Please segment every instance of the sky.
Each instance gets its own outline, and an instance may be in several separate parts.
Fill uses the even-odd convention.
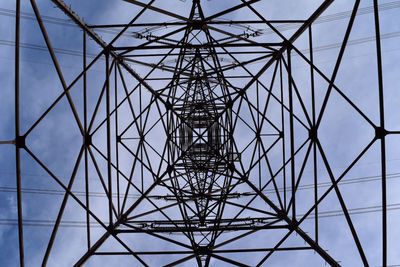
[[[379,125],[379,100],[374,24],[371,1],[363,0],[361,4],[335,82],[342,95],[335,89],[331,93],[317,133],[335,179],[341,175],[375,136],[374,128],[367,121]],[[382,267],[380,144],[378,140],[343,178],[339,188],[370,265]],[[49,53],[44,49],[45,43],[28,1],[22,1],[21,42],[21,132],[25,133],[63,91]],[[25,151],[21,151],[25,256],[26,266],[40,266],[65,190]],[[82,145],[82,137],[67,100],[64,96],[27,137],[28,148],[67,186]],[[399,25],[397,20],[400,10],[399,1],[379,1],[380,7],[385,115],[386,130],[400,131],[400,123],[397,109],[400,99],[397,88],[399,73]],[[16,216],[15,148],[11,145],[0,145],[0,156],[2,164],[0,168],[0,262],[4,266],[18,266],[18,242]],[[42,0],[37,2],[67,85],[71,83],[82,70],[82,31],[49,1]],[[319,244],[343,266],[363,266],[334,190],[319,205]],[[12,140],[14,136],[14,65],[13,48],[14,32],[13,1],[1,0],[0,5],[0,75],[2,82],[0,110],[5,115],[0,118],[0,140]],[[314,62],[316,67],[327,77],[331,77],[349,19],[348,13],[353,7],[353,1],[337,0],[322,14],[323,18],[313,25]],[[162,153],[166,138],[157,106],[153,104],[151,109],[144,112],[148,117],[147,152],[142,168],[126,148],[136,151],[139,143],[133,139],[124,141],[125,147],[119,145],[118,154],[121,173],[128,176],[134,170],[133,181],[138,187],[149,188],[154,178],[146,168],[150,166],[166,170],[166,165],[157,153]],[[86,249],[85,211],[70,197],[47,266],[71,266],[80,258]],[[386,138],[388,225],[388,266],[400,266],[398,248],[400,215],[399,178],[399,136],[392,134]],[[99,103],[98,115],[93,118],[93,129],[99,128],[93,136],[93,142],[99,150],[92,150],[99,169],[89,160],[90,206],[96,217],[108,222],[107,200],[98,173],[107,180],[107,164],[100,154],[107,151],[105,124],[101,124],[107,114],[104,97]],[[65,3],[88,24],[128,23],[141,9],[123,1],[84,1],[70,0]],[[261,1],[252,6],[267,19],[307,19],[322,1],[288,1]],[[256,110],[244,101],[244,105],[234,104],[233,109],[240,115],[233,136],[245,170],[251,163],[251,155],[254,150],[252,116]],[[286,160],[290,152],[289,115],[285,110],[285,124],[281,124],[281,104],[275,99],[271,99],[266,117],[281,130],[284,125],[286,148],[282,148],[281,139],[268,154],[272,169],[276,172],[282,164],[282,150],[286,152]],[[324,266],[325,261],[312,251],[275,252],[262,266]],[[297,53],[292,52],[292,75],[308,113],[311,109],[309,64]],[[105,71],[105,59],[103,55],[88,72],[88,113],[91,118],[104,83]],[[313,163],[310,154],[296,195],[298,215],[306,212],[313,206]],[[258,232],[222,248],[231,249],[254,247],[272,247],[288,230],[270,230]],[[135,251],[182,249],[178,246],[143,234],[125,234],[120,237]],[[265,107],[269,89],[273,90],[275,96],[280,97],[278,82],[284,83],[283,102],[288,105],[287,73],[272,85],[273,65],[260,76],[260,107]],[[142,266],[131,256],[93,256],[85,266]],[[139,133],[135,126],[126,128],[133,120],[128,101],[123,101],[118,111],[118,129],[127,129],[123,136],[136,139]],[[186,17],[190,13],[191,1],[170,0],[166,1],[156,0],[154,5]],[[317,155],[318,195],[324,194],[331,184],[322,156]],[[83,160],[78,168],[72,191],[85,204],[85,169]],[[83,83],[80,79],[69,93],[79,116],[83,122]],[[254,266],[264,257],[265,253],[221,254],[222,256]],[[241,2],[201,1],[206,16],[214,14]],[[119,104],[125,94],[123,80],[119,77],[115,80],[113,71],[110,75],[112,107],[116,96]],[[318,111],[321,107],[329,84],[315,71],[316,105]],[[130,97],[136,115],[141,111],[138,99],[142,98],[144,107],[151,99],[151,93],[142,87],[135,90]],[[160,266],[184,257],[180,255],[168,257],[156,256],[140,256],[149,266]],[[262,35],[250,39],[259,42],[277,42],[282,39],[261,24],[253,27],[261,30]],[[298,149],[309,136],[305,128],[295,119],[294,126],[294,147]],[[256,185],[260,176],[263,184],[269,179],[268,165],[263,161],[259,165],[260,171],[249,172],[249,179]],[[153,204],[162,207],[172,202],[154,198],[153,203],[144,200],[131,215],[139,214],[153,208]],[[175,21],[175,19],[147,10],[137,22]],[[228,20],[258,18],[248,9],[241,9],[222,18]],[[139,45],[146,40],[135,38],[135,32],[130,33],[117,41],[116,46]],[[310,57],[307,31],[294,44],[306,57]],[[90,37],[87,41],[89,64],[101,50]],[[125,251],[118,242],[110,237],[100,251]],[[93,243],[106,231],[92,218],[91,237]],[[314,239],[314,221],[312,213],[300,226]],[[293,105],[295,114],[300,121],[307,121],[299,100],[296,96]],[[139,82],[123,69],[122,73],[127,88],[134,89]],[[297,175],[307,153],[307,144],[295,157]],[[283,246],[304,246],[304,241],[293,233]],[[130,67],[143,78],[150,69],[143,65],[130,62]],[[257,86],[251,85],[245,95],[256,106]],[[256,198],[250,206],[270,212],[268,205],[260,198]],[[96,34],[109,43],[116,33],[98,30]],[[278,206],[278,200],[271,184],[264,189],[273,202]],[[167,84],[158,80],[148,80],[148,84],[157,91]],[[232,85],[242,89],[247,84],[248,79],[231,79]],[[251,73],[257,73],[267,61],[246,66]],[[130,188],[127,207],[137,200],[138,192]],[[227,205],[224,215],[229,218],[239,212],[237,208]],[[151,35],[160,35],[178,28],[150,29]],[[163,186],[156,186],[150,194],[159,195],[169,193]],[[149,77],[171,77],[171,72],[158,70]],[[165,209],[169,217],[180,218],[178,208]],[[251,187],[239,183],[234,192],[251,192]],[[187,238],[181,235],[171,234],[165,236],[187,244]],[[266,123],[261,133],[269,134],[277,132],[270,124]],[[244,28],[222,27],[219,28],[240,35]],[[213,257],[210,266],[232,266]],[[225,75],[243,74],[241,67],[225,71]],[[217,242],[227,240],[235,235],[227,231]],[[241,218],[260,216],[260,213],[247,211]],[[291,28],[281,31],[287,39],[296,29]],[[268,147],[276,139],[264,137],[262,143]],[[151,220],[166,218],[158,213],[144,218]],[[238,203],[248,203],[251,198],[247,196],[234,200]],[[144,59],[149,63],[156,63],[161,57],[155,56]],[[277,187],[283,186],[283,177],[280,172],[277,176]],[[165,65],[174,65],[174,56],[165,60]],[[192,266],[197,263],[193,260],[184,262],[181,266]],[[128,186],[120,174],[122,192]],[[113,188],[116,184],[117,173],[112,170]],[[116,151],[113,147],[111,161],[116,164]],[[220,56],[220,61],[230,63],[230,57]],[[212,31],[212,37],[221,38],[223,34]],[[348,103],[354,103],[368,120]],[[116,132],[113,114],[111,130]],[[183,36],[179,33],[172,36],[178,40]],[[115,136],[110,140],[115,147]],[[144,155],[135,153],[140,158]]]

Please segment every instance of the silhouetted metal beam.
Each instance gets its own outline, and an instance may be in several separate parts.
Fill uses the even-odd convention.
[[[254,226],[248,225],[250,226],[237,226],[233,225],[229,226],[217,225],[219,226],[203,227],[165,227],[145,228],[132,227],[136,229],[123,229],[115,230],[115,232],[119,234],[128,233],[147,233],[151,232],[156,233],[163,233],[182,232],[180,233],[189,232],[200,232],[223,231],[236,231],[257,230],[280,229],[288,229],[288,225],[272,225]]]
[[[240,249],[214,249],[210,252],[215,253],[238,253],[259,252],[266,252],[274,250],[279,251],[293,251],[310,250],[313,248],[309,247],[281,247],[279,248],[254,248],[244,249],[246,248]],[[194,252],[191,250],[187,251],[183,251],[177,250],[175,251],[144,251],[134,252],[138,255],[164,255],[185,254],[191,254]],[[93,255],[101,255],[105,256],[116,255],[130,255],[130,253],[128,252],[97,252]]]
[[[127,24],[104,24],[88,25],[89,27],[94,29],[101,28],[112,28],[133,27],[151,27],[158,26],[160,27],[179,26],[189,25],[187,22],[174,22],[156,23],[151,22],[147,23],[136,23],[131,25]],[[241,24],[245,25],[252,24],[265,24],[265,22],[258,20],[224,20],[226,21],[220,20],[222,21],[205,21],[203,25],[226,25]],[[267,20],[273,24],[277,23],[281,24],[292,23],[304,23],[306,20]]]
[[[15,137],[16,151],[16,173],[17,195],[17,205],[18,227],[19,254],[20,266],[22,267],[25,265],[24,258],[24,249],[23,226],[23,214],[22,203],[21,180],[21,163],[20,150],[23,146],[18,141],[24,140],[25,137],[20,137],[20,65],[19,67],[20,59],[20,12],[20,0],[16,0],[16,6],[15,29],[15,101],[14,105],[15,111]]]
[[[385,127],[385,117],[384,94],[383,76],[382,63],[382,58],[381,39],[380,28],[379,11],[378,0],[374,0],[374,18],[375,30],[376,42],[377,64],[378,83],[379,101],[379,115],[380,119],[379,126],[375,128],[376,134],[376,138],[380,139],[381,159],[381,171],[382,179],[381,183],[382,193],[382,248],[382,266],[387,266],[387,248],[388,244],[387,239],[387,188],[386,181],[387,177],[386,162],[386,136],[388,133]]]
[[[220,44],[179,44],[162,45],[140,46],[130,46],[112,47],[111,49],[115,51],[124,50],[134,51],[137,50],[152,50],[157,49],[155,50],[166,49],[206,49],[214,47],[218,48],[219,47],[255,47],[264,48],[275,47],[279,47],[283,46],[283,43],[222,43]],[[265,51],[268,52],[270,51]]]

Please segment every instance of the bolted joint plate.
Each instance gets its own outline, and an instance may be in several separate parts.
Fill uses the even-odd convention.
[[[15,144],[17,148],[26,148],[26,137],[24,136],[17,136],[15,140]]]
[[[382,127],[375,127],[375,138],[378,139],[383,139],[388,133],[388,131]]]
[[[90,147],[88,146],[92,145],[92,135],[91,135],[87,133],[86,133],[83,138],[83,142],[85,147]]]
[[[314,126],[310,128],[309,132],[309,136],[310,140],[315,141],[317,141],[318,137],[318,128]]]

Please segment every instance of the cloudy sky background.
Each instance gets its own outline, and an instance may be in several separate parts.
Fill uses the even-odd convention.
[[[24,17],[21,27],[21,42],[27,45],[21,48],[21,132],[25,132],[62,91],[48,52],[32,48],[32,44],[41,47],[45,44],[36,21]],[[369,40],[348,46],[335,83],[374,123],[379,124],[378,93],[376,69],[375,44],[369,37],[374,36],[373,12],[356,17],[350,40]],[[373,129],[337,93],[333,92],[321,124],[319,137],[336,177],[340,175],[375,135]],[[27,139],[28,146],[66,185],[81,145],[81,137],[67,102],[64,98],[35,129]],[[0,226],[0,262],[7,266],[18,266],[17,228],[15,224],[16,211],[15,175],[14,146],[2,145],[0,150],[1,164],[0,222],[5,224]],[[382,40],[385,96],[386,126],[387,130],[399,130],[400,123],[397,109],[400,101],[398,90],[399,24],[396,19],[400,9],[396,7],[381,12],[381,31],[383,36],[390,36]],[[377,141],[344,179],[363,178],[356,183],[341,184],[340,188],[349,209],[380,206],[380,147]],[[2,113],[0,140],[11,140],[14,136],[13,93],[13,60],[14,20],[12,16],[1,15],[1,36],[0,55],[2,84],[0,109]],[[361,266],[361,262],[343,215],[320,219],[320,245],[344,266]],[[45,23],[54,47],[58,49],[57,57],[68,85],[82,69],[82,58],[78,55],[82,48],[82,31],[75,27]],[[121,1],[67,1],[68,5],[88,23],[127,23],[140,9]],[[48,266],[71,266],[81,255],[86,246],[85,228],[75,227],[61,227]],[[354,214],[352,218],[371,266],[381,266],[381,212]],[[63,195],[53,194],[23,193],[23,217],[28,220],[44,220],[40,224],[50,224],[55,220]],[[319,4],[306,1],[263,1],[253,6],[268,19],[306,19]],[[24,230],[26,262],[27,266],[37,266],[41,263],[51,230],[48,226],[37,227],[38,221],[27,221]],[[23,188],[32,188],[46,190],[63,190],[26,152],[22,151],[22,174]],[[316,24],[313,28],[315,47],[323,47],[341,42],[348,22],[347,18]],[[277,252],[265,266],[322,266],[325,262],[313,252]],[[397,241],[400,237],[400,232],[397,226],[400,222],[399,210],[388,211],[388,265],[400,264]],[[340,48],[333,45],[314,54],[316,65],[330,78]],[[304,94],[306,105],[310,105],[308,94],[308,67],[300,57],[293,55],[293,76],[296,84]],[[104,80],[104,62],[102,58],[88,74],[89,98],[97,99]],[[387,152],[388,174],[399,173],[399,137],[394,135],[387,138]],[[120,258],[96,256],[88,262],[87,266],[122,266],[127,263],[139,264],[129,256]],[[397,176],[393,175],[388,180],[388,203],[392,209],[399,207],[400,201],[398,194],[400,186]],[[178,14],[185,15],[190,11],[190,1],[156,1],[157,6],[170,9]],[[85,214],[71,198],[66,209],[64,219],[68,221],[84,221]],[[268,248],[281,233],[270,234],[269,240],[253,236],[236,244],[237,247],[250,244]],[[37,1],[42,15],[67,19],[53,4],[46,1]],[[206,14],[213,14],[240,1],[230,3],[214,0],[202,2]],[[107,221],[106,199],[94,196],[91,200],[93,211]],[[323,15],[327,15],[351,10],[353,3],[344,0],[335,2]],[[299,215],[309,209],[312,190],[300,190],[297,197],[305,204],[297,206]],[[332,191],[320,207],[320,211],[341,210],[335,195]],[[241,255],[225,255],[242,260],[249,265],[255,265],[264,254],[256,253]],[[82,82],[70,91],[82,119]],[[130,242],[141,250],[151,249],[153,241],[142,236]],[[316,85],[320,93],[316,96],[319,107],[328,84],[316,74]],[[84,176],[82,161],[73,190],[83,192]],[[306,168],[301,185],[312,184],[312,164]],[[327,173],[319,158],[319,182],[330,182]],[[166,261],[159,257],[143,257],[150,266],[158,266]],[[250,17],[250,11],[245,9],[232,14],[228,19]],[[1,6],[3,14],[15,8],[13,2],[2,0]],[[247,138],[248,131],[245,126],[237,132],[238,143]],[[296,140],[297,147],[305,140],[306,133],[297,127],[298,134]],[[90,185],[94,192],[102,192],[98,179],[93,178]],[[307,220],[301,226],[313,236],[312,220]],[[304,52],[308,45],[305,38],[301,38],[295,44]],[[120,44],[137,44],[140,40],[123,37]],[[28,1],[22,1],[22,11],[31,14],[32,10]],[[99,50],[98,46],[89,40],[89,53],[96,54]],[[95,227],[92,232],[93,241],[105,231]],[[145,12],[143,20],[155,20],[155,12]],[[286,244],[303,244],[299,237],[293,236]],[[136,80],[126,75],[128,89],[136,85]],[[265,34],[255,41],[273,40],[275,35]],[[100,131],[95,140],[104,145],[104,131]],[[145,74],[147,69],[136,65],[131,66],[140,74]],[[372,1],[362,1],[360,8],[372,6]],[[104,40],[111,40],[112,35],[98,32]],[[124,167],[128,168],[130,160],[121,156]],[[111,241],[106,247],[117,248],[118,244]],[[300,107],[295,105],[296,113],[302,118]],[[271,114],[272,120],[279,120],[278,115]],[[324,193],[327,187],[320,187],[319,194]],[[260,64],[248,67],[257,71]],[[263,76],[267,85],[270,73]],[[93,110],[95,103],[90,101],[89,110]],[[104,114],[105,109],[103,104],[98,114]],[[100,161],[103,174],[105,169],[104,161]],[[95,170],[90,166],[91,175],[95,178]],[[168,247],[167,243],[159,242],[160,247]],[[129,115],[126,107],[120,113]],[[293,30],[283,32],[289,37]],[[158,113],[152,112],[154,122]],[[192,266],[193,262],[188,261],[185,266]],[[383,5],[391,1],[378,1]],[[172,234],[172,238],[185,240]],[[221,267],[223,262],[213,261]],[[157,16],[157,20],[163,20],[162,16]],[[299,158],[304,157],[304,153],[300,153]],[[281,157],[277,150],[276,157]]]

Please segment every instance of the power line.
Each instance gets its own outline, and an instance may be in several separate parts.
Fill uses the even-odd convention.
[[[361,38],[348,41],[347,46],[356,45],[375,41],[377,37],[373,36],[369,36],[367,37]],[[75,56],[83,56],[83,53],[81,51],[73,50],[58,48],[53,48],[54,52],[56,53]],[[319,52],[337,48],[341,47],[342,43],[335,43],[316,47],[313,48],[313,52]],[[28,43],[20,43],[20,48],[26,48],[41,51],[47,52],[48,51],[47,47],[39,45]],[[400,36],[400,31],[397,31],[381,35],[381,40],[395,38]],[[0,45],[10,46],[14,47],[15,45],[14,41],[4,40],[0,40]],[[87,57],[94,58],[98,55],[87,52]],[[303,53],[309,53],[309,49],[305,49],[300,51]],[[257,63],[262,62],[261,60],[253,63]],[[298,54],[293,54],[296,55]]]
[[[76,24],[72,21],[69,19],[62,19],[55,17],[43,15],[41,15],[42,21],[51,24],[64,26],[69,27],[78,28]],[[16,17],[15,16],[15,11],[11,9],[1,8],[0,9],[0,16]],[[20,15],[21,18],[29,20],[36,21],[36,16],[32,13],[25,12],[21,12]],[[105,33],[110,33],[114,34],[115,33],[119,33],[119,31],[118,30],[106,29],[98,29],[97,31]]]
[[[24,226],[41,227],[54,227],[55,220],[24,219],[23,222]],[[382,211],[381,206],[367,206],[369,207],[364,207],[348,209],[349,215],[356,215],[363,214],[374,213]],[[60,222],[60,227],[85,228],[86,228],[86,221],[79,221],[65,220]],[[344,213],[340,210],[332,210],[330,211],[319,211],[320,216],[319,214],[318,218],[326,218],[344,216]],[[14,226],[18,225],[17,220],[18,219],[2,218],[0,220],[0,226]],[[386,205],[388,211],[396,210],[400,210],[400,203]],[[102,226],[94,222],[90,222],[90,227],[95,227],[102,228]],[[312,216],[308,216],[307,219],[312,219],[314,218],[313,214],[309,214]],[[299,214],[298,216],[299,220],[303,215]]]
[[[52,195],[59,195],[61,196],[65,194],[65,191],[61,190],[51,189],[27,188],[22,188],[22,193],[27,194]],[[379,181],[382,179],[380,175],[376,175],[372,176],[366,176],[355,178],[341,180],[338,185],[356,184],[368,182]],[[16,192],[16,187],[12,187],[0,186],[0,193],[12,193]],[[106,193],[100,192],[89,192],[89,197],[107,197]],[[296,190],[305,190],[314,188],[314,184],[308,184],[304,185],[300,185]],[[396,179],[400,178],[400,173],[392,173],[387,175],[386,179]],[[323,182],[317,184],[318,189],[319,188],[327,187],[331,186],[331,182]],[[71,191],[77,196],[86,196],[86,193],[82,191]],[[244,193],[238,193],[238,195],[249,196],[255,195],[253,193],[248,192]],[[138,194],[130,194],[126,197],[131,198],[137,198],[141,196]],[[268,190],[264,190],[263,193],[274,193],[276,192],[273,188]],[[283,192],[285,188],[278,188],[278,192]],[[287,187],[285,191],[291,191],[291,187]],[[149,197],[160,198],[160,196],[151,196]],[[34,176],[46,176],[44,175],[31,175]],[[118,197],[116,193],[112,197]],[[13,174],[12,172],[7,174]]]
[[[352,11],[342,11],[344,12],[340,12],[329,15],[322,16],[317,19],[313,24],[319,24],[343,19],[348,18],[351,16]],[[392,9],[400,7],[400,1],[395,1],[391,2],[385,3],[379,5],[379,11],[383,11]],[[367,6],[369,7],[359,8],[357,11],[357,16],[362,15],[369,14],[374,12],[374,7],[372,6]],[[279,30],[283,31],[287,30],[296,29],[298,28],[298,26],[291,24],[289,25],[280,25],[276,27]],[[274,33],[274,31],[270,30],[265,33],[269,34]]]
[[[53,48],[54,52],[60,54],[70,55],[75,56],[83,56],[83,54],[81,51],[73,50],[58,48]],[[29,43],[20,42],[20,47],[22,48],[26,48],[41,51],[47,52],[48,48],[45,46],[38,45]],[[14,47],[15,46],[15,42],[14,41],[4,40],[0,40],[0,45],[10,46]],[[98,55],[87,53],[87,57],[94,58]]]
[[[324,23],[346,18],[351,16],[351,10],[337,13],[320,17],[315,23]],[[48,16],[42,16],[43,21],[54,24],[73,27],[77,26],[72,21]],[[59,48],[54,48],[55,53],[77,56],[83,56],[83,52],[79,51]],[[393,9],[400,7],[400,1],[391,2],[378,5],[379,6],[380,11]],[[47,47],[29,43],[24,43],[20,43],[20,47],[43,51],[48,51]],[[362,38],[349,41],[348,45],[352,45],[357,44],[374,41],[375,37],[370,37]],[[315,52],[340,47],[341,43],[337,43],[313,48]],[[0,15],[7,16],[15,16],[15,11],[10,9],[0,8]],[[373,12],[373,6],[358,9],[358,15],[368,14]],[[400,36],[400,31],[390,33],[381,35],[381,39],[386,39]],[[277,29],[284,30],[297,29],[298,26],[290,24],[292,25],[283,25],[277,26]],[[23,12],[20,17],[31,20],[36,20],[34,14]],[[0,45],[14,46],[16,44],[12,41],[4,40],[0,40]],[[87,56],[94,58],[96,54],[87,53]],[[102,31],[111,31],[114,33],[119,33],[119,31],[107,30]],[[303,52],[307,53],[308,49]],[[269,31],[264,33],[270,33]]]
[[[330,22],[337,20],[348,18],[351,16],[352,11],[344,11],[336,13],[319,17],[314,23],[315,24]],[[70,27],[78,27],[75,23],[69,19],[62,19],[55,17],[50,16],[42,15],[42,20],[47,23],[65,26]],[[392,9],[400,7],[400,1],[393,1],[387,3],[379,4],[379,11],[383,11]],[[359,8],[356,15],[361,15],[373,13],[375,7],[371,6]],[[15,17],[15,11],[11,9],[0,8],[0,16]],[[34,14],[26,12],[21,12],[21,18],[36,21],[36,18]],[[282,25],[275,27],[279,30],[285,30],[296,29],[299,27],[295,25]],[[105,29],[97,29],[97,31],[108,33],[119,33],[119,30]],[[272,33],[272,29],[271,32],[268,31],[268,33]]]

